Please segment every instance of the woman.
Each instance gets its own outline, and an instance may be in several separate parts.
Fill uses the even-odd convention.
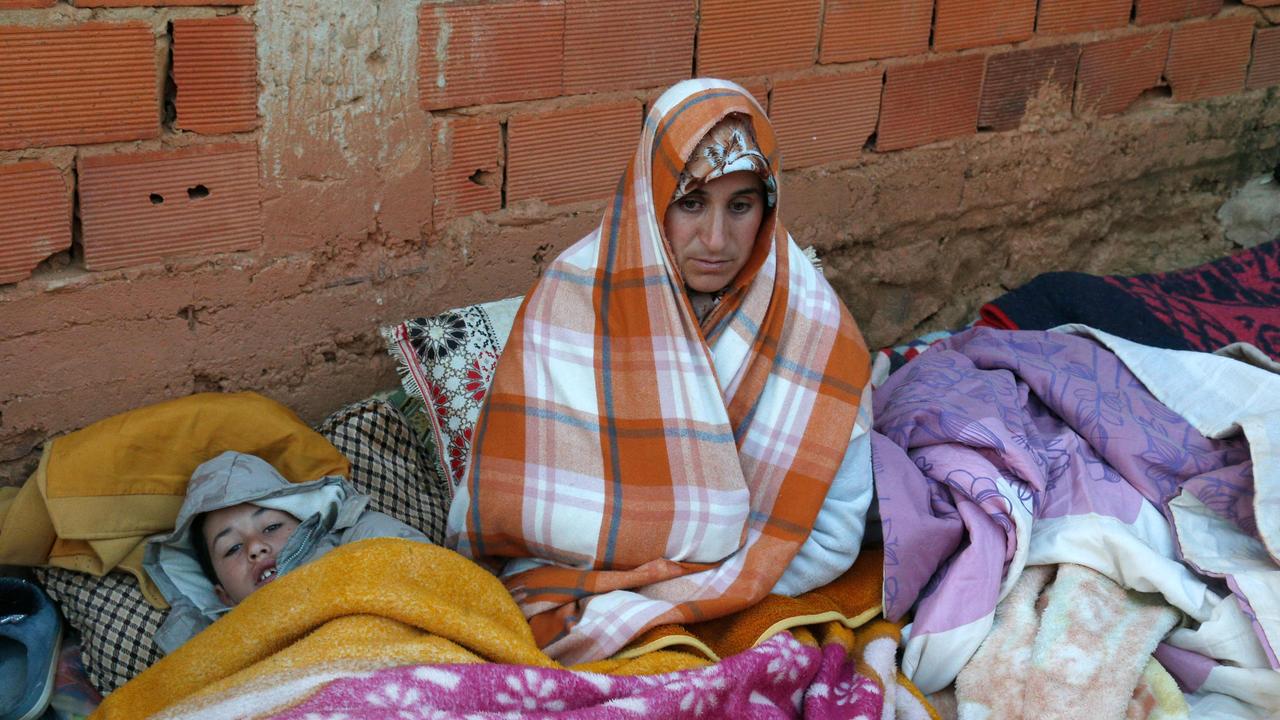
[[[527,297],[513,328],[480,419],[468,473],[450,511],[450,539],[460,552],[496,566],[547,652],[565,663],[607,658],[648,627],[716,618],[752,605],[771,591],[795,595],[831,581],[855,560],[871,486],[866,435],[870,411],[861,403],[868,374],[868,353],[852,318],[826,282],[804,257],[777,219],[778,154],[771,125],[751,95],[731,82],[690,79],[666,91],[650,110],[638,148],[598,229],[559,256]]]

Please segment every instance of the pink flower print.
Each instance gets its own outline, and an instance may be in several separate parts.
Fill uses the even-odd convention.
[[[810,659],[802,646],[787,633],[777,635],[761,647],[763,651],[773,656],[767,666],[767,670],[773,677],[775,683],[787,682],[794,683],[800,676],[802,670],[808,667]]]
[[[525,711],[543,710],[555,712],[563,711],[566,707],[564,700],[556,698],[557,684],[552,677],[543,677],[537,670],[525,669],[521,677],[508,676],[504,679],[509,692],[498,691],[495,696],[499,703],[505,706],[514,706],[513,709]]]
[[[690,713],[699,717],[717,707],[728,684],[719,667],[714,666],[703,670],[681,673],[678,680],[665,684],[664,689],[680,697],[678,704],[680,710],[685,713]]]

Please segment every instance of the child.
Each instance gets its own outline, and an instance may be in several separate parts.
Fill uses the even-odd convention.
[[[337,546],[372,537],[399,537],[428,542],[424,534],[384,514],[366,508],[370,498],[355,492],[341,477],[331,476],[304,483],[290,483],[264,459],[230,450],[200,465],[194,472],[172,533],[148,539],[144,567],[172,606],[154,640],[167,654],[264,585]]]

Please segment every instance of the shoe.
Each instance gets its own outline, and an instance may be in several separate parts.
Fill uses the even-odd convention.
[[[42,589],[32,582],[17,577],[0,577],[0,720],[32,720],[40,716],[48,706],[53,690],[62,633],[62,624],[56,608]]]

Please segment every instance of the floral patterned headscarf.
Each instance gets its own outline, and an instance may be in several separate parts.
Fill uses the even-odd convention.
[[[750,118],[736,113],[727,116],[712,128],[700,141],[682,171],[672,200],[679,198],[715,179],[739,171],[749,171],[758,175],[764,183],[768,207],[774,207],[777,199],[777,185],[767,159],[759,148],[751,128]]]

